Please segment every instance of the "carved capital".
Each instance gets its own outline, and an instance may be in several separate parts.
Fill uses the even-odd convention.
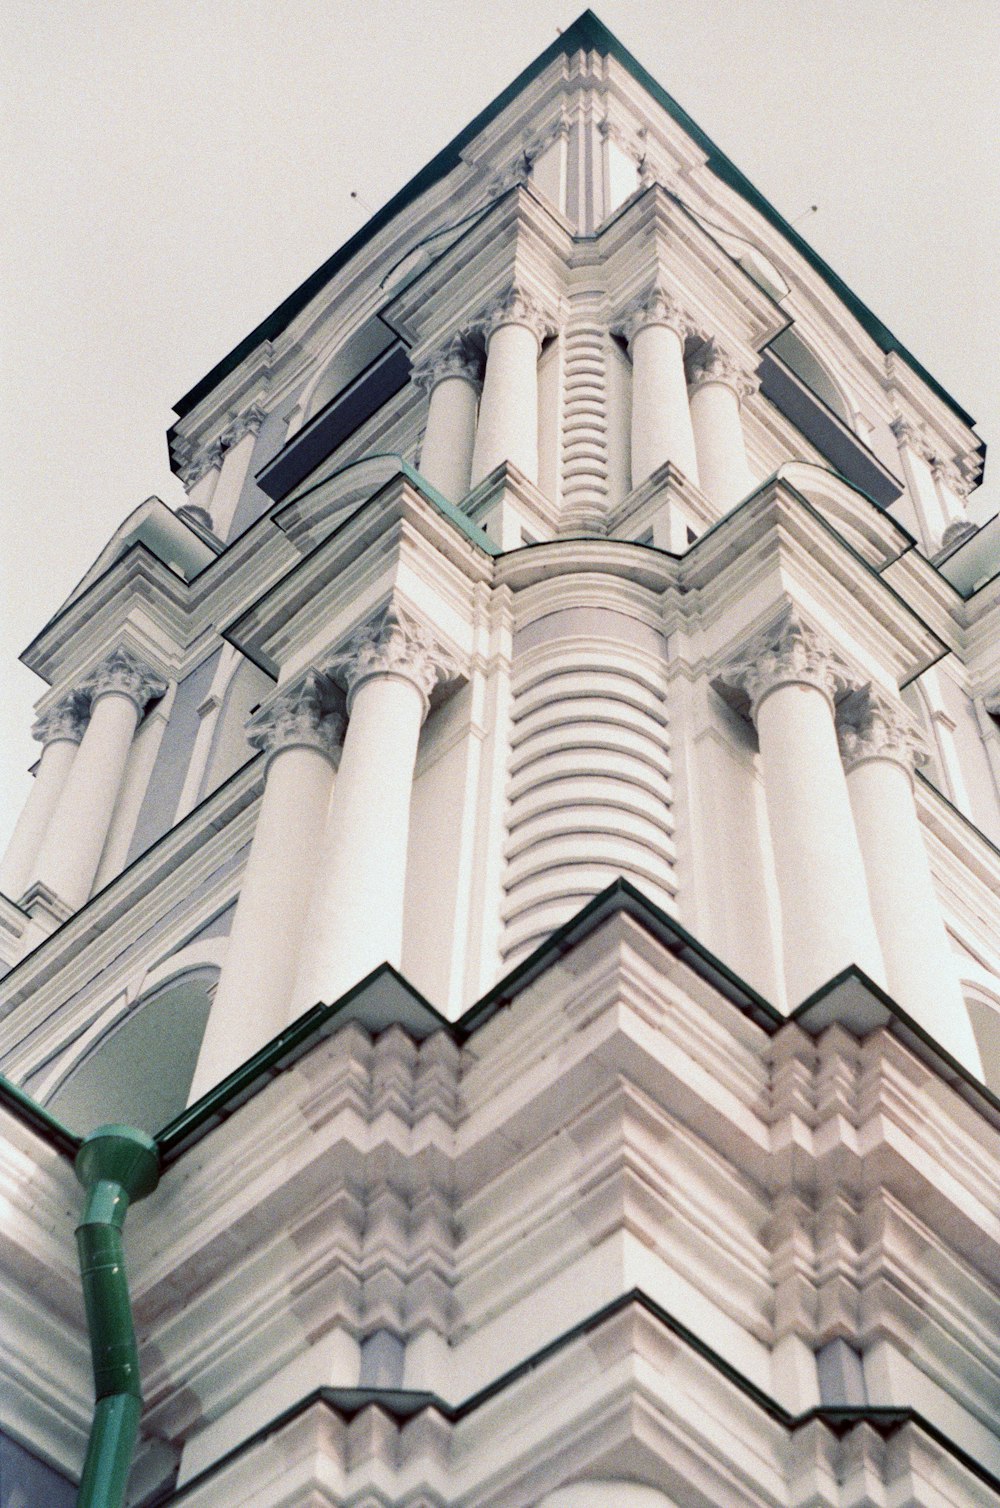
[[[796,684],[813,686],[824,694],[832,705],[851,686],[851,670],[824,635],[805,620],[795,608],[788,608],[774,624],[754,637],[740,654],[723,667],[713,684],[730,703],[741,706],[755,722],[761,702],[773,691],[784,685]]]
[[[613,332],[625,338],[630,347],[635,337],[641,330],[651,326],[664,326],[674,331],[682,341],[696,329],[693,319],[666,288],[657,282],[627,306],[620,320],[615,324]]]
[[[937,460],[931,436],[924,426],[909,420],[901,415],[891,421],[890,428],[899,446],[905,446],[921,459],[930,464]]]
[[[730,388],[741,402],[758,389],[759,380],[747,371],[714,337],[709,337],[696,351],[688,364],[689,386],[691,393],[700,387],[712,383],[722,384]]]
[[[505,325],[519,325],[531,330],[540,346],[546,338],[556,333],[555,325],[534,295],[515,283],[489,304],[476,327],[481,333],[487,344],[495,331]]]
[[[329,710],[332,689],[328,680],[313,669],[292,686],[282,689],[247,722],[247,736],[251,746],[266,753],[268,762],[277,754],[290,747],[306,747],[314,749],[331,759],[342,741],[344,726],[343,718]]]
[[[465,335],[460,334],[451,338],[448,342],[417,365],[412,374],[412,379],[417,389],[429,395],[436,385],[447,378],[459,377],[477,387],[481,385],[481,358]]]
[[[32,729],[32,737],[46,746],[50,743],[62,740],[80,743],[90,716],[90,706],[88,698],[79,691],[72,691],[63,697],[38,718]]]
[[[118,648],[106,657],[85,680],[81,688],[89,697],[92,704],[102,695],[117,694],[128,697],[136,706],[141,717],[150,701],[165,694],[166,681],[128,649]]]
[[[965,473],[957,459],[948,460],[936,455],[931,462],[932,475],[936,483],[946,488],[957,497],[966,498],[972,489],[972,481]]]
[[[221,468],[224,452],[222,444],[217,440],[194,454],[180,469],[179,476],[186,488],[191,489],[213,469]]]
[[[453,659],[429,631],[394,608],[389,608],[356,632],[328,664],[326,672],[346,686],[348,711],[360,686],[375,677],[402,679],[415,686],[423,698],[425,716],[431,693],[437,684],[454,677],[459,670]]]
[[[254,402],[247,409],[233,417],[221,433],[220,442],[223,452],[233,448],[248,434],[257,434],[267,414],[260,402]]]
[[[902,704],[870,684],[853,691],[840,702],[836,714],[838,738],[845,769],[849,772],[862,762],[875,759],[885,759],[899,763],[911,772],[916,765],[926,763],[929,757],[927,746],[916,720]]]

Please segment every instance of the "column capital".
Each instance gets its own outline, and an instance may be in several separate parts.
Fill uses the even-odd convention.
[[[66,694],[40,715],[31,730],[32,737],[46,746],[50,743],[63,740],[79,743],[82,739],[90,713],[89,699],[79,691],[74,690]]]
[[[958,497],[964,499],[972,491],[972,481],[966,474],[957,458],[947,459],[939,455],[934,455],[930,463],[934,481],[946,487]]]
[[[130,650],[120,647],[111,652],[85,679],[80,689],[89,696],[91,707],[102,695],[117,694],[128,697],[135,705],[141,718],[150,700],[162,696],[166,690],[166,682],[159,674]]]
[[[329,710],[332,688],[327,678],[313,669],[293,684],[281,690],[250,718],[246,726],[248,740],[252,747],[265,752],[268,765],[276,754],[293,747],[305,747],[315,749],[331,760],[343,737],[344,721],[339,715]]]
[[[375,677],[402,679],[413,685],[421,695],[426,716],[431,694],[437,684],[453,678],[458,672],[458,665],[429,630],[393,606],[381,612],[353,634],[326,665],[327,674],[346,685],[348,712],[360,686]]]
[[[454,336],[418,363],[413,370],[412,379],[418,390],[429,395],[437,384],[448,378],[461,378],[479,389],[482,384],[481,372],[482,364],[481,358],[466,335],[461,333]]]
[[[923,460],[930,464],[936,457],[930,434],[924,425],[912,421],[900,414],[890,422],[890,429],[898,445],[907,447]]]
[[[688,364],[689,390],[692,394],[703,386],[713,383],[724,385],[733,391],[741,402],[759,388],[759,380],[753,375],[714,337],[708,337],[695,352]]]
[[[785,685],[797,684],[811,686],[823,693],[832,706],[852,683],[853,677],[849,667],[824,634],[803,618],[795,607],[789,607],[772,625],[755,635],[739,653],[724,665],[713,682],[716,689],[730,702],[740,704],[755,723],[761,702],[773,691]]]
[[[927,762],[929,753],[926,742],[916,720],[902,704],[869,683],[849,693],[837,706],[836,719],[839,745],[845,769],[848,773],[863,762],[878,759],[894,761],[911,773],[916,766]]]
[[[223,430],[218,443],[223,452],[232,449],[248,434],[257,434],[267,415],[267,411],[259,401],[255,401],[245,410],[237,414],[231,419]]]
[[[179,468],[179,477],[186,488],[191,489],[213,469],[220,469],[224,454],[224,446],[217,440],[192,454],[194,455]]]
[[[664,326],[674,331],[682,341],[696,329],[691,316],[658,280],[631,302],[613,326],[613,333],[623,336],[630,347],[636,335],[642,330],[651,326]]]
[[[482,335],[487,344],[496,330],[506,325],[519,325],[532,331],[540,348],[546,338],[556,333],[556,326],[536,296],[515,281],[488,305],[475,327]]]

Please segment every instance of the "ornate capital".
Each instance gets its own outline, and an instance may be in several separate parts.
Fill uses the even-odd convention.
[[[92,704],[102,695],[111,694],[123,695],[131,699],[142,716],[149,702],[156,697],[162,696],[166,689],[166,681],[128,649],[118,648],[106,657],[84,681],[81,690],[88,695]]]
[[[929,757],[927,746],[916,720],[903,705],[870,684],[849,693],[837,707],[837,733],[845,769],[849,772],[862,762],[875,759],[891,760],[902,765],[910,772],[916,765],[925,763]]]
[[[628,305],[619,321],[615,324],[613,333],[623,336],[630,346],[636,334],[650,326],[664,326],[674,331],[683,340],[696,329],[691,317],[667,289],[657,282]]]
[[[821,691],[832,705],[851,684],[851,670],[823,634],[808,623],[794,607],[787,609],[774,624],[754,637],[742,652],[723,667],[713,684],[730,703],[749,705],[749,715],[755,722],[761,702],[773,691],[788,684],[810,685]]]
[[[412,379],[417,389],[429,395],[435,386],[446,378],[461,378],[477,387],[481,385],[481,358],[465,335],[459,334],[451,338],[448,342],[417,365],[412,374]]]
[[[221,468],[224,452],[222,444],[217,440],[194,454],[180,469],[179,476],[186,488],[191,489],[213,469]]]
[[[925,426],[910,421],[901,415],[891,421],[890,428],[898,445],[907,447],[923,460],[931,464],[938,459],[934,450],[932,439]]]
[[[265,751],[268,763],[277,754],[291,747],[311,747],[331,759],[342,739],[344,727],[343,718],[329,710],[331,689],[329,681],[315,670],[311,670],[292,686],[282,689],[247,722],[247,737],[252,747]]]
[[[423,698],[425,716],[431,692],[438,683],[452,678],[458,671],[458,666],[429,631],[394,608],[389,608],[356,632],[328,664],[326,672],[346,686],[348,711],[360,686],[374,677],[404,679],[416,687]]]
[[[709,337],[695,352],[688,365],[690,391],[694,392],[701,386],[716,382],[729,387],[741,402],[758,389],[759,383],[757,378],[749,373],[714,337]]]
[[[234,416],[223,430],[219,442],[223,451],[232,449],[248,434],[257,434],[267,415],[267,411],[258,400],[244,411]]]
[[[61,740],[79,743],[83,736],[90,713],[89,699],[79,691],[71,691],[41,715],[32,728],[32,737],[46,746],[50,743]]]
[[[502,294],[493,300],[475,326],[481,333],[487,344],[495,331],[505,325],[520,325],[531,330],[540,346],[547,337],[556,333],[556,327],[534,295],[514,283]]]
[[[972,489],[972,483],[956,459],[948,460],[936,455],[931,462],[931,469],[934,480],[960,498],[965,498]]]

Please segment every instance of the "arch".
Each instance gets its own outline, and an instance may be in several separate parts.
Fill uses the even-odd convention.
[[[622,1479],[604,1479],[581,1482],[559,1488],[542,1499],[536,1508],[677,1508],[676,1502],[658,1489]]]
[[[219,971],[215,965],[202,965],[174,975],[167,982],[144,993],[130,1010],[113,1021],[65,1076],[47,1101],[47,1108],[74,1131],[83,1135],[102,1123],[117,1122],[134,1125],[152,1135],[185,1109]]]
[[[787,328],[770,342],[768,349],[784,363],[817,398],[822,402],[853,432],[856,427],[851,407],[841,389],[827,368],[793,329]]]
[[[917,680],[907,685],[901,692],[903,702],[916,718],[924,737],[930,756],[921,769],[926,778],[949,800],[953,799],[952,789],[946,777],[940,742],[927,691]]]
[[[1000,982],[987,975],[988,983],[979,978],[963,977],[961,986],[982,1065],[984,1084],[996,1094],[1000,1094]]]
[[[301,411],[303,423],[311,419],[387,349],[398,338],[381,319],[372,316],[345,338],[338,336],[314,379],[301,395],[297,408]]]
[[[202,798],[218,787],[248,760],[254,752],[246,736],[246,724],[253,708],[273,689],[273,681],[249,660],[239,655],[234,661],[231,673],[222,696],[200,793]]]

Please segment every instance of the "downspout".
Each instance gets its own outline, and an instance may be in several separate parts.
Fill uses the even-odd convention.
[[[83,1212],[76,1234],[95,1385],[95,1408],[76,1508],[122,1508],[138,1432],[142,1401],[137,1347],[124,1261],[122,1229],[129,1205],[155,1190],[159,1177],[159,1153],[155,1142],[143,1132],[127,1126],[108,1125],[97,1128],[84,1139],[75,1160],[76,1175],[87,1192]]]

